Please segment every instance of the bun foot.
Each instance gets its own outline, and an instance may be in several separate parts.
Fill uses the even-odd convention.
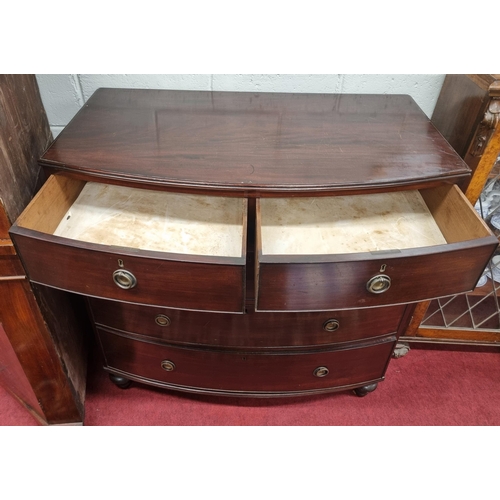
[[[404,356],[410,351],[410,347],[409,343],[403,342],[398,342],[393,352],[392,356],[395,360]]]
[[[359,397],[363,397],[372,392],[377,388],[378,384],[379,383],[376,383],[372,384],[354,389],[354,393]]]
[[[123,377],[112,374],[109,374],[109,377],[112,382],[118,387],[122,389],[127,389],[131,384],[131,380],[128,379]]]

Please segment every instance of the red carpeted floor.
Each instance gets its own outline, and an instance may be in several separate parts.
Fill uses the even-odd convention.
[[[384,382],[380,383],[376,391],[361,399],[349,392],[302,398],[264,399],[230,398],[199,396],[161,390],[134,383],[128,390],[121,390],[112,384],[105,373],[97,366],[90,366],[86,403],[85,425],[90,426],[367,426],[500,426],[500,352],[494,349],[470,350],[447,348],[413,347],[406,356],[391,361]],[[27,426],[38,425],[14,398],[0,388],[0,425]]]

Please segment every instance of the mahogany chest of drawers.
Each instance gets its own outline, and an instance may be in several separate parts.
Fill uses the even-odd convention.
[[[11,235],[32,281],[85,296],[111,380],[124,388],[131,380],[177,390],[225,395],[270,396],[307,394],[350,389],[364,396],[382,380],[397,340],[410,321],[415,302],[472,290],[498,243],[455,184],[471,172],[409,96],[276,94],[99,89],[39,160],[51,177],[12,227]]]

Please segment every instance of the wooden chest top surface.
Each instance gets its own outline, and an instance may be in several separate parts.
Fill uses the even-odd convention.
[[[384,190],[396,187],[424,185],[443,181],[454,182],[470,173],[467,166],[430,122],[410,96],[400,95],[300,94],[216,92],[123,89],[98,89],[41,158],[41,164],[91,180],[96,178],[111,182],[148,185],[152,187],[224,192],[244,196],[285,195],[304,192],[353,192],[357,190]]]

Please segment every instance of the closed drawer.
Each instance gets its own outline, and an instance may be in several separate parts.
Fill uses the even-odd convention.
[[[174,308],[242,312],[244,305],[246,242],[246,199],[187,195],[85,182],[61,176],[52,176],[19,218],[11,230],[11,235],[19,250],[30,279],[35,282],[81,294],[138,303],[167,305]]]
[[[452,184],[424,190],[351,196],[257,200],[257,264],[256,277],[257,311],[307,311],[357,308],[414,302],[473,290],[498,242],[457,187]]]
[[[223,393],[240,393],[250,395],[265,395],[321,391],[353,385],[358,385],[382,379],[394,346],[395,337],[391,336],[371,346],[309,353],[269,353],[263,354],[240,352],[226,352],[170,347],[134,340],[99,329],[98,331],[108,368],[150,383],[179,389]]]
[[[396,332],[405,309],[404,305],[378,308],[347,311],[336,311],[329,313],[260,313],[251,311],[243,315],[185,311],[136,305],[96,299],[89,300],[95,322],[100,325],[165,341],[182,344],[250,348],[280,348],[334,344],[372,338]]]

